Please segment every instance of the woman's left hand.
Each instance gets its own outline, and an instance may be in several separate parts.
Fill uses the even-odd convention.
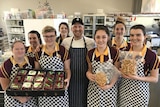
[[[122,77],[129,79],[138,80],[139,75],[138,77],[138,75],[128,74],[129,75],[122,74]]]
[[[69,84],[70,80],[69,79],[65,79],[64,81],[66,84],[65,89],[68,89]]]
[[[103,90],[107,90],[111,88],[113,86],[109,85],[104,85],[106,86],[99,86],[99,88],[101,88]]]
[[[18,100],[18,101],[22,103],[26,103],[27,101],[31,99],[31,97],[25,97],[15,96],[14,98]]]

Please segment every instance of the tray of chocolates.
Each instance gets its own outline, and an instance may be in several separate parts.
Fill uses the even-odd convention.
[[[10,83],[9,87],[6,92],[8,95],[15,96],[64,96],[65,86],[64,80],[65,78],[65,73],[64,71],[60,71],[44,70],[38,70],[24,69],[20,69],[17,74],[16,74],[14,78]]]

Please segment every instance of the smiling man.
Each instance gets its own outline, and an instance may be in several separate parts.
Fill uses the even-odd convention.
[[[88,69],[87,60],[86,62],[86,57],[88,50],[89,50],[96,46],[95,45],[94,40],[85,36],[84,35],[84,26],[83,22],[81,18],[74,18],[72,21],[72,25],[71,29],[73,33],[73,36],[71,37],[65,38],[62,43],[63,46],[68,50],[69,50],[70,59],[71,63],[70,64],[71,72],[71,76],[69,90],[69,106],[72,107],[86,107],[87,105],[87,94],[88,80],[86,76],[86,73]]]

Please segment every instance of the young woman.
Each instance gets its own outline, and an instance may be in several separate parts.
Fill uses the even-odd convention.
[[[146,36],[145,27],[142,25],[135,25],[131,27],[130,32],[130,38],[131,46],[132,46],[128,51],[138,52],[141,53],[142,57],[142,61],[138,63],[137,68],[137,75],[128,75],[122,74],[122,78],[119,85],[119,92],[118,103],[118,107],[148,107],[149,99],[149,83],[152,82],[156,83],[158,80],[158,69],[160,66],[159,60],[156,54],[146,47],[146,45],[144,45],[144,40],[145,42]]]
[[[65,71],[66,73],[66,79],[63,81],[67,83],[66,84],[65,96],[47,97],[39,97],[39,107],[66,107],[70,106],[67,104],[69,103],[68,98],[68,94],[67,89],[69,85],[71,75],[70,72],[70,60],[68,55],[68,51],[62,46],[57,44],[56,41],[56,31],[53,27],[49,26],[47,26],[43,28],[42,32],[44,39],[44,40],[46,44],[41,47],[39,53],[38,51],[39,58],[39,62],[42,69],[46,69],[56,71]]]
[[[12,56],[7,60],[3,63],[0,69],[0,82],[3,90],[6,90],[8,88],[10,81],[12,81],[17,73],[19,68],[30,69],[36,68],[37,70],[39,67],[39,66],[38,62],[34,61],[34,59],[30,57],[25,56],[25,47],[22,41],[15,41],[12,46],[12,50],[13,56]],[[38,107],[37,99],[33,97],[29,97],[15,96],[17,97],[8,96],[5,92],[4,99],[5,97],[4,104],[5,102],[4,106],[7,107]]]
[[[56,42],[59,44],[61,44],[64,38],[65,39],[67,37],[69,37],[69,27],[67,23],[66,22],[62,22],[59,24],[59,28],[60,36],[56,38]]]
[[[122,50],[126,50],[130,45],[126,40],[125,42],[124,36],[126,32],[125,18],[124,20],[122,17],[118,17],[116,23],[114,25],[113,30],[114,38],[111,39],[111,41],[109,41],[109,45],[112,46],[113,46],[117,49]]]
[[[38,47],[42,45],[42,41],[40,35],[40,33],[38,31],[34,30],[33,30],[28,33],[29,43],[30,41],[30,46],[26,47],[26,55],[31,57],[35,57],[37,60],[37,56],[38,57],[35,53]]]
[[[118,74],[115,74],[115,75],[112,81],[108,84],[104,86],[99,86],[95,81],[95,75],[96,69],[100,68],[101,67],[100,65],[105,63],[107,64],[111,62],[117,66],[118,64],[117,60],[118,56],[118,51],[113,47],[109,47],[107,44],[107,43],[109,36],[109,31],[107,27],[103,26],[98,28],[97,28],[95,32],[95,37],[94,37],[97,47],[93,49],[91,49],[88,53],[88,64],[89,68],[86,74],[88,79],[90,80],[89,83],[88,87],[87,106],[90,107],[104,107],[102,106],[109,107],[116,107],[117,99],[117,84],[116,82],[118,78]],[[111,77],[111,75],[109,75],[107,76]]]

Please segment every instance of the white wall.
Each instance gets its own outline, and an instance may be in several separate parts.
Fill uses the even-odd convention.
[[[73,15],[75,11],[76,12],[81,12],[82,14],[87,13],[96,13],[97,9],[104,9],[104,12],[132,12],[132,8],[133,0],[47,0],[48,1],[53,8],[55,14],[60,13],[62,11],[63,11],[68,15]],[[3,11],[10,11],[10,8],[19,8],[21,10],[32,9],[36,9],[38,6],[39,1],[42,3],[44,3],[46,0],[4,0],[0,0],[0,27],[3,27],[4,29],[3,15]]]

